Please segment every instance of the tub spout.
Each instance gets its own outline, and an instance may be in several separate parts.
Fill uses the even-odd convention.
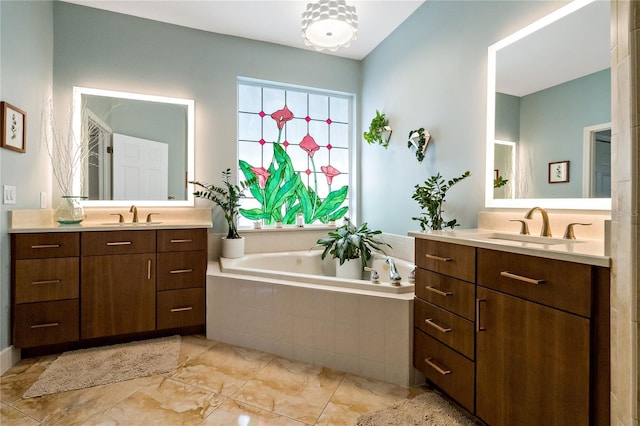
[[[393,285],[399,285],[401,281],[401,277],[397,270],[396,266],[393,259],[389,257],[387,257],[386,262],[389,266],[389,271],[390,283]]]

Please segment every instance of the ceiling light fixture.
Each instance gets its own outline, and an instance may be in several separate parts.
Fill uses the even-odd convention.
[[[302,35],[306,45],[311,46],[320,51],[326,49],[331,51],[335,51],[342,47],[348,47],[352,40],[356,39],[357,29],[357,18],[355,6],[348,6],[344,0],[321,0],[315,3],[309,3],[306,10],[302,15]]]

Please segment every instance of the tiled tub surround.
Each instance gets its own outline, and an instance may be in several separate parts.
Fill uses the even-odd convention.
[[[210,262],[207,277],[207,338],[249,348],[261,350],[279,355],[397,384],[407,385],[422,382],[412,366],[411,354],[413,293],[393,294],[347,288],[341,288],[270,278],[221,272],[219,262]],[[282,237],[289,230],[245,232],[247,252],[256,252],[251,248],[277,246],[277,251],[307,250],[313,247],[317,239],[326,233],[326,229],[307,227]],[[394,257],[413,262],[413,238],[384,234],[383,239],[392,245]]]

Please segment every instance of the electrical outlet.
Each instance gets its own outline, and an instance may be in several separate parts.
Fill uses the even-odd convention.
[[[6,204],[16,204],[16,187],[14,186],[8,185],[4,185],[3,188],[3,203]]]
[[[47,208],[48,204],[47,199],[47,192],[40,192],[40,208],[43,209]]]

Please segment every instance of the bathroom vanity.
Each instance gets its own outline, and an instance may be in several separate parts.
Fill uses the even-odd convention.
[[[104,341],[180,333],[203,332],[205,320],[205,288],[207,257],[207,222],[196,221],[154,224],[84,224],[68,226],[52,226],[12,227],[11,232],[11,265],[13,346],[21,348],[42,348],[54,345],[86,346]]]
[[[588,424],[609,424],[609,260],[593,241],[564,242],[549,238],[549,245],[497,238],[498,234],[470,230],[466,232],[438,231],[427,233],[410,233],[415,239],[416,276],[414,310],[414,365],[433,384],[489,425]]]

